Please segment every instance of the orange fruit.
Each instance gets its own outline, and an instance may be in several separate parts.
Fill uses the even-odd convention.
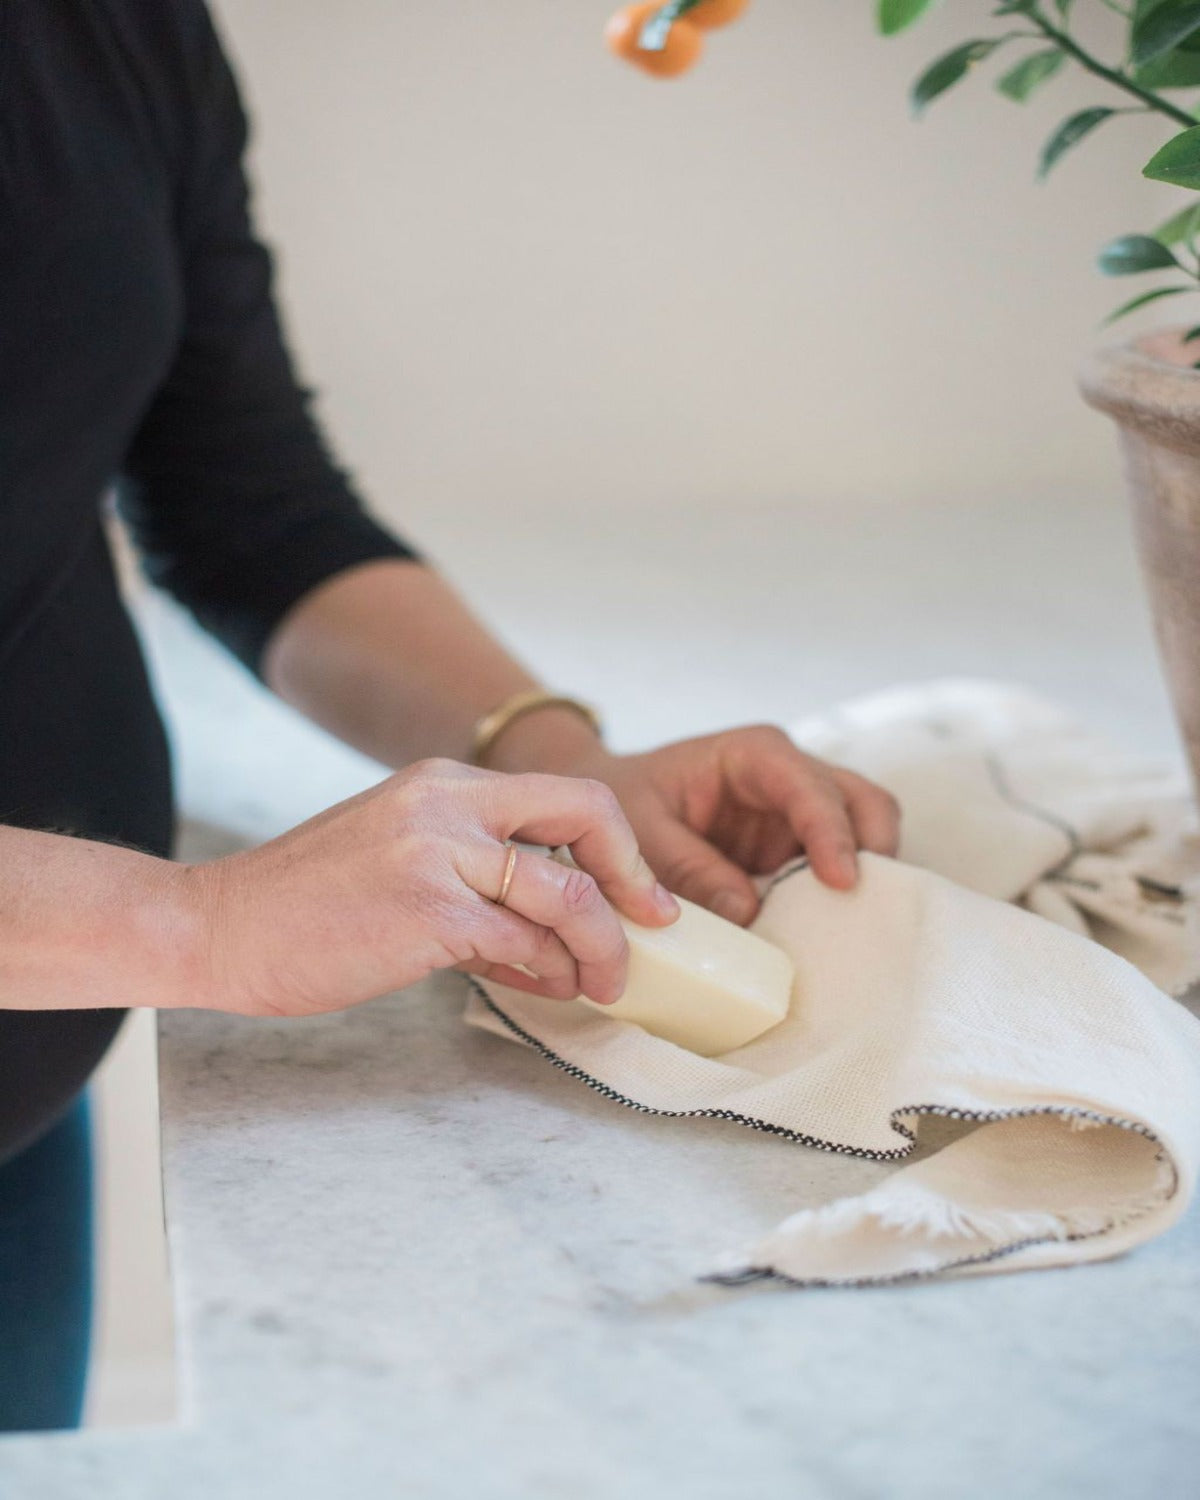
[[[704,30],[715,29],[729,24],[738,19],[748,7],[750,0],[699,0],[698,4],[684,13],[683,19],[689,23]]]
[[[684,72],[696,63],[704,47],[701,32],[682,19],[676,20],[670,27],[664,48],[658,51],[643,50],[638,44],[640,33],[651,16],[662,8],[663,0],[650,0],[650,2],[624,6],[611,17],[605,29],[605,40],[610,50],[617,56],[632,63],[653,76],[674,77]]]

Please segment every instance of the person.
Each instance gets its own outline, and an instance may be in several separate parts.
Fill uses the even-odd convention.
[[[290,361],[272,294],[270,257],[253,230],[243,159],[248,129],[233,73],[202,0],[0,0],[0,1052],[0,1427],[34,1429],[78,1423],[87,1353],[90,1215],[85,1086],[129,1006],[214,1008],[290,1017],[348,1006],[452,967],[555,997],[617,998],[628,954],[616,911],[650,926],[673,920],[676,892],[744,924],[757,908],[752,877],[805,850],[819,878],[844,889],[854,885],[856,849],[895,852],[898,810],[887,792],[801,753],[777,727],[756,724],[628,755],[608,750],[583,704],[551,693],[505,651],[415,548],[374,521],[329,453]],[[116,481],[120,508],[150,573],[277,694],[396,774],[263,846],[197,865],[173,862],[170,756],[132,628],[117,591],[100,501]],[[576,869],[526,850],[514,864],[513,844],[570,846]]]

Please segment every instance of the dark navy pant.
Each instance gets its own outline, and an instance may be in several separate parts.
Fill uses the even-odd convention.
[[[72,1428],[80,1424],[87,1373],[92,1312],[93,1234],[91,1130],[86,1095],[80,1095],[61,1117],[32,1144],[0,1166],[0,1432]]]

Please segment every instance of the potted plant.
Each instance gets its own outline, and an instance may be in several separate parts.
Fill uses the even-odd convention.
[[[1200,0],[998,0],[993,9],[994,32],[964,41],[932,62],[912,85],[911,102],[915,116],[988,62],[996,61],[995,86],[1014,103],[1025,103],[1066,68],[1081,68],[1097,81],[1098,102],[1068,116],[1049,134],[1036,166],[1043,179],[1068,152],[1119,126],[1122,117],[1136,112],[1161,115],[1167,139],[1143,169],[1144,176],[1200,194],[1200,98],[1186,91],[1200,89]],[[1166,328],[1089,353],[1079,371],[1079,385],[1087,402],[1115,418],[1125,462],[1138,543],[1160,650],[1197,791],[1200,787],[1200,321]],[[675,76],[700,57],[704,31],[741,15],[746,0],[669,0],[625,7],[609,24],[609,45],[616,54],[658,76]],[[1124,302],[1103,321],[1105,325],[1153,302],[1200,290],[1200,197],[1191,197],[1164,223],[1147,232],[1125,234],[1100,248],[1096,264],[1105,275],[1168,277]],[[1074,23],[1097,4],[1120,17],[1120,58],[1102,59],[1080,41]],[[875,0],[878,28],[885,36],[901,33],[935,9],[943,0]]]
[[[1084,399],[1116,420],[1134,515],[1135,531],[1160,651],[1196,788],[1200,789],[1200,328],[1180,324],[1089,353],[1078,372]],[[1179,94],[1200,87],[1200,3],[1187,0],[1096,0],[1122,17],[1123,56],[1117,61],[1101,60],[1078,41],[1071,24],[1089,0],[1005,0],[994,7],[998,34],[970,39],[935,60],[912,85],[912,106],[916,114],[995,54],[1005,59],[995,86],[1014,102],[1023,103],[1065,67],[1082,67],[1105,88],[1106,101],[1073,113],[1052,132],[1041,153],[1037,174],[1044,178],[1065,153],[1127,114],[1151,112],[1162,115],[1168,138],[1142,170],[1146,177],[1200,192],[1200,127],[1193,97]],[[1192,198],[1154,231],[1122,235],[1100,249],[1096,263],[1103,273],[1114,276],[1168,273],[1168,280],[1130,298],[1104,320],[1106,325],[1147,304],[1200,289],[1200,198]],[[878,24],[883,34],[897,34],[931,11],[939,0],[878,0]]]

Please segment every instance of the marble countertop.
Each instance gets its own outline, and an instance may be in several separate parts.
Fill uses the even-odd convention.
[[[967,1493],[1087,1499],[1179,1495],[1200,1454],[1200,1216],[1127,1260],[1076,1270],[873,1291],[721,1290],[696,1281],[714,1253],[779,1217],[781,1209],[861,1185],[881,1168],[822,1155],[716,1122],[655,1120],[605,1101],[524,1050],[462,1026],[460,980],[427,983],[354,1012],[296,1024],[181,1012],[162,1020],[164,1146],[172,1261],[181,1316],[183,1413],[177,1428],[11,1441],[0,1469],[5,1496],[244,1497],[260,1500],[409,1495],[448,1500],[690,1500],[809,1496],[960,1500]]]
[[[183,1411],[173,1427],[8,1439],[0,1447],[0,1493],[8,1500],[342,1500],[809,1500],[958,1500],[971,1493],[1034,1500],[1156,1500],[1190,1491],[1200,1458],[1200,1213],[1127,1259],[1079,1269],[864,1291],[726,1290],[697,1281],[714,1256],[803,1203],[859,1189],[883,1168],[816,1153],[720,1122],[655,1120],[604,1100],[526,1051],[462,1025],[463,981],[445,976],[347,1013],[294,1023],[183,1012],[161,1018],[162,1105],[168,1225],[180,1331]],[[1151,656],[1116,529],[1069,508],[1054,513],[999,511],[940,539],[949,560],[958,670],[1024,678],[1073,702],[1094,697],[1101,724],[1136,718],[1149,744],[1167,723],[1161,698],[1145,686]],[[181,740],[184,804],[219,827],[260,838],[378,773],[328,747],[207,659],[169,620],[155,646]],[[781,571],[770,638],[738,674],[649,655],[647,736],[668,708],[680,731],[742,714],[720,691],[756,696],[760,715],[800,714],[826,700],[825,675],[851,690],[947,670],[933,595],[905,626],[905,579],[886,536],[865,587],[888,657],[864,670],[863,621],[823,651],[819,669],[795,663],[794,639],[825,640],[843,593],[834,570],[793,591],[785,623]],[[1088,537],[1112,591],[1052,603],[1054,649],[1047,647],[1046,618],[999,612],[969,570],[988,569],[1005,546],[1051,577],[1045,526]],[[618,681],[642,639],[635,610],[625,654],[588,656],[560,621],[544,648]],[[1105,700],[1078,666],[1094,652],[1109,665],[1086,670],[1119,684]],[[680,596],[662,640],[686,636],[690,621]],[[503,620],[520,645],[536,639],[532,615]],[[666,707],[653,674],[684,684]],[[841,511],[827,523],[832,546],[846,530]],[[601,679],[571,684],[606,701]]]

